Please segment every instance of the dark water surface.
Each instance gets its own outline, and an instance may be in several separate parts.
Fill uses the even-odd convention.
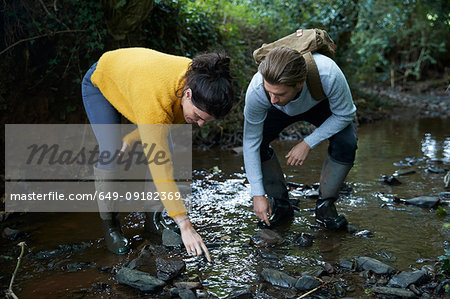
[[[257,232],[256,222],[243,169],[242,155],[229,151],[195,152],[193,156],[194,177],[192,218],[195,225],[206,242],[219,244],[221,246],[210,250],[215,263],[209,264],[198,258],[189,258],[178,252],[173,255],[183,257],[188,265],[187,277],[201,281],[207,291],[219,297],[224,297],[234,290],[250,287],[255,294],[277,296],[277,290],[262,286],[257,275],[263,267],[279,269],[293,276],[312,269],[324,262],[333,264],[341,259],[350,260],[357,256],[372,256],[402,271],[433,263],[426,259],[435,259],[449,247],[449,231],[443,228],[443,224],[450,221],[449,217],[437,216],[435,211],[392,202],[395,196],[404,199],[425,195],[436,195],[444,190],[443,175],[427,172],[427,167],[450,168],[450,119],[424,119],[398,122],[386,121],[362,126],[358,129],[359,147],[355,164],[346,181],[353,189],[351,193],[343,196],[337,204],[339,211],[345,214],[348,221],[360,230],[370,230],[374,237],[366,238],[346,233],[330,233],[316,227],[313,211],[315,200],[305,197],[301,190],[293,190],[290,195],[299,199],[299,210],[291,224],[278,230],[285,240],[282,244],[269,248],[258,248],[252,245],[249,238]],[[21,298],[68,297],[140,297],[139,293],[116,282],[113,273],[99,271],[98,267],[117,267],[134,259],[145,244],[160,242],[154,239],[149,240],[143,233],[144,216],[139,213],[123,214],[124,232],[131,239],[133,251],[128,255],[116,256],[108,253],[103,247],[101,223],[96,213],[31,213],[7,220],[1,228],[8,226],[25,232],[29,253],[25,256],[14,285],[15,292]],[[325,142],[311,152],[305,164],[299,167],[286,167],[284,159],[280,159],[289,182],[312,185],[319,181],[320,171],[327,146]],[[20,248],[13,248],[17,242],[1,239],[0,278],[2,289],[7,287]],[[397,178],[403,183],[398,186],[388,186],[381,181],[381,175],[391,175],[401,168],[413,168],[417,173]],[[302,231],[317,236],[312,247],[300,250],[291,241]],[[274,142],[274,147],[280,158],[295,145],[295,141]],[[61,244],[76,244],[83,247],[53,252]],[[358,297],[364,294],[364,286],[354,285],[355,291],[346,295]],[[49,256],[37,259],[34,254],[44,251]],[[261,258],[261,254],[271,254],[273,259]],[[290,291],[279,297],[297,293]],[[358,285],[358,277],[353,282]],[[412,166],[400,166],[408,163]]]

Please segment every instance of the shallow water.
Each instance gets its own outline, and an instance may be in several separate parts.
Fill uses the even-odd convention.
[[[258,274],[263,267],[280,269],[294,276],[311,269],[323,262],[334,263],[342,259],[350,260],[356,256],[371,256],[402,270],[421,267],[426,264],[434,264],[425,259],[436,259],[448,247],[449,231],[442,228],[443,223],[450,222],[449,217],[437,216],[434,210],[394,203],[394,196],[406,199],[423,195],[436,195],[444,190],[443,175],[426,172],[428,166],[450,169],[450,119],[425,119],[410,121],[386,121],[362,126],[358,130],[359,146],[355,164],[346,181],[353,189],[351,193],[342,197],[337,204],[338,210],[346,215],[347,220],[361,230],[371,230],[373,238],[362,238],[346,233],[328,233],[317,227],[314,221],[314,199],[306,198],[301,191],[292,190],[291,196],[299,199],[299,208],[292,223],[278,230],[285,240],[282,244],[269,248],[258,248],[249,244],[251,236],[257,231],[256,222],[242,165],[242,155],[229,151],[195,152],[193,156],[194,177],[192,219],[206,242],[220,244],[219,248],[211,249],[213,264],[206,263],[200,258],[188,258],[178,251],[172,255],[184,257],[188,265],[187,276],[191,278],[197,277],[211,294],[224,297],[234,290],[250,287],[255,294],[276,296],[278,290],[262,285],[258,280]],[[25,232],[29,253],[49,252],[50,257],[37,260],[31,253],[25,256],[13,287],[19,297],[139,297],[138,293],[128,287],[117,284],[111,271],[102,272],[97,269],[105,265],[116,268],[136,257],[141,247],[148,243],[159,243],[143,234],[143,214],[123,214],[125,234],[131,239],[133,251],[128,255],[116,256],[108,253],[103,247],[101,224],[96,213],[32,213],[7,220],[1,227],[9,226]],[[293,167],[282,166],[289,182],[312,185],[319,181],[321,165],[326,152],[325,142],[313,150],[303,166]],[[0,281],[3,290],[7,287],[20,248],[13,248],[17,242],[0,239],[1,259]],[[398,186],[388,186],[381,181],[381,175],[390,175],[402,167],[396,163],[413,164],[413,159],[417,163],[409,168],[416,170],[415,174],[398,177],[402,184]],[[294,237],[303,231],[317,236],[312,247],[300,249],[292,244]],[[294,145],[296,141],[278,141],[272,144],[281,158]],[[85,244],[86,248],[79,250],[50,252],[62,244]],[[346,295],[358,297],[364,294],[364,287],[356,285],[356,290]],[[82,266],[77,272],[70,264],[96,262]],[[261,258],[261,253],[270,253],[274,259]],[[435,164],[437,158],[443,164]]]

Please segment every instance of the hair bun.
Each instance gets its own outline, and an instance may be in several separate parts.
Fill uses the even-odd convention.
[[[230,71],[230,59],[227,55],[219,53],[209,53],[207,54],[202,54],[195,57],[192,62],[191,67],[193,71],[200,74],[204,74],[209,76],[213,79],[219,79],[220,77],[224,77],[228,79],[231,78]]]

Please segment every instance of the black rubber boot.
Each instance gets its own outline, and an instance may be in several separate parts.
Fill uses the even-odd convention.
[[[118,218],[118,213],[111,213],[111,219],[103,219],[103,226],[105,242],[107,249],[112,252],[116,254],[125,254],[129,252],[130,246],[129,241],[125,238],[121,228],[120,222]]]
[[[271,157],[269,160],[262,162],[263,185],[265,189],[266,195],[272,210],[272,216],[269,220],[271,225],[267,226],[262,220],[257,224],[261,228],[273,228],[286,222],[292,218],[293,214],[293,209],[289,198],[285,179],[279,162],[273,149],[269,148],[271,152]]]
[[[348,173],[353,165],[351,164],[342,164],[332,160],[330,156],[327,155],[324,162],[321,173],[319,192],[319,198],[316,203],[316,207],[315,211],[316,221],[323,225],[326,228],[334,231],[346,228],[348,223],[343,215],[338,215],[334,202],[339,198],[339,191]]]
[[[347,226],[348,222],[343,215],[338,215],[336,208],[334,204],[335,199],[331,198],[324,200],[318,199],[316,203],[316,207],[315,211],[316,221],[323,225],[327,229],[335,231],[338,230],[343,229]]]
[[[118,212],[116,212],[116,201],[100,200],[97,197],[97,201],[101,218],[103,222],[103,229],[105,241],[107,249],[116,254],[124,254],[128,252],[130,246],[129,241],[125,238],[120,226],[120,222],[118,218]],[[118,190],[117,186],[119,183],[119,172],[115,170],[105,170],[94,167],[95,187],[98,194],[102,193],[106,195],[106,194],[114,192]]]
[[[154,234],[161,235],[164,228],[162,224],[161,223],[161,212],[146,212],[145,215],[144,231]]]

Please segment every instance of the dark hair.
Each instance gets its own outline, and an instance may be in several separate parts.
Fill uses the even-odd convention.
[[[278,47],[271,50],[266,57],[261,63],[258,68],[263,77],[269,84],[280,85],[294,86],[298,83],[305,82],[307,72],[306,63],[302,55],[298,51],[291,49],[282,47]]]
[[[185,89],[189,87],[192,91],[192,103],[198,108],[216,118],[220,118],[226,115],[232,107],[234,94],[232,84],[232,78],[230,72],[230,58],[223,54],[213,53],[199,55],[194,57],[185,75]]]

